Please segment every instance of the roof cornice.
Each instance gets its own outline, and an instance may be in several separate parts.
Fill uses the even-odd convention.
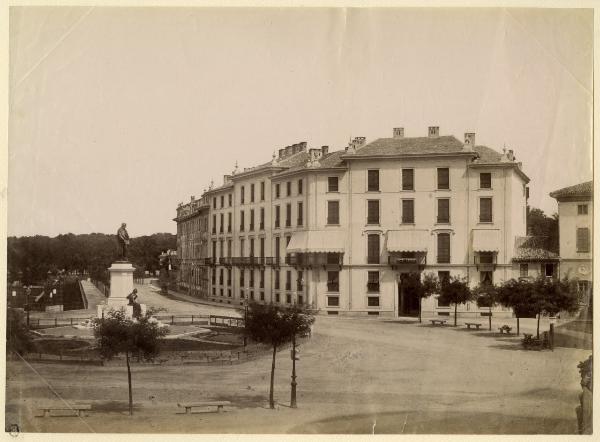
[[[344,154],[340,158],[344,160],[362,160],[385,159],[392,159],[421,158],[425,159],[432,158],[464,157],[469,156],[477,157],[479,154],[473,151],[465,151],[463,152],[439,153],[425,153],[405,154],[376,155],[378,154],[370,155]]]

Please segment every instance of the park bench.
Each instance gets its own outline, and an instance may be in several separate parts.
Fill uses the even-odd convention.
[[[50,412],[54,410],[55,411],[72,411],[77,412],[76,416],[81,417],[85,417],[85,410],[91,410],[91,404],[67,405],[62,404],[60,405],[45,405],[38,408],[43,411],[43,417],[49,417],[51,416]]]
[[[502,334],[505,332],[507,333],[505,334],[510,334],[512,329],[513,328],[507,325],[503,325],[503,326],[498,328],[498,329],[501,335]]]
[[[476,327],[477,330],[479,330],[479,328],[480,328],[482,324],[480,323],[465,323],[465,324],[469,330],[471,327],[472,326]]]
[[[206,402],[186,403],[178,403],[178,407],[185,408],[185,414],[191,414],[192,408],[196,408],[203,407],[203,408],[210,407],[216,407],[218,413],[222,411],[224,406],[229,406],[231,403],[228,401],[204,401]]]
[[[448,320],[433,319],[431,320],[430,320],[433,326],[435,326],[439,324],[440,326],[445,324],[447,321]]]

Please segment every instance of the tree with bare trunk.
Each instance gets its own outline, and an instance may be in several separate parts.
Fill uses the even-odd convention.
[[[454,326],[457,326],[457,308],[458,304],[462,304],[471,300],[473,296],[472,292],[469,287],[467,279],[456,276],[452,276],[449,280],[441,282],[439,302],[444,303],[449,303],[454,304]]]
[[[248,306],[245,322],[245,334],[254,341],[270,345],[272,348],[272,358],[270,382],[269,397],[269,404],[271,409],[275,409],[274,394],[274,379],[277,351],[282,345],[295,339],[295,335],[303,335],[309,333],[312,325],[315,320],[313,313],[307,309],[297,305],[290,307],[283,307],[272,304],[262,304],[251,302]]]
[[[153,311],[149,310],[146,314],[137,319],[129,318],[123,310],[110,310],[103,318],[95,319],[93,323],[94,329],[94,335],[98,341],[99,351],[103,359],[109,360],[118,355],[124,353],[126,361],[128,382],[129,404],[129,415],[133,414],[132,382],[130,360],[133,355],[141,355],[145,361],[151,361],[159,355],[161,341],[168,332],[168,327],[162,326],[156,319],[152,317]]]

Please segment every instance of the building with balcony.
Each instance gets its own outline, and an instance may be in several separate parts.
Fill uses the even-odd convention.
[[[466,133],[463,142],[452,136],[440,136],[438,127],[430,127],[426,137],[405,137],[403,128],[395,128],[391,138],[381,138],[369,143],[362,137],[356,137],[343,149],[331,152],[327,146],[308,149],[306,143],[298,143],[280,150],[268,163],[226,175],[222,187],[212,187],[202,196],[209,201],[210,248],[206,262],[210,266],[209,298],[226,303],[238,304],[247,299],[285,304],[308,304],[328,314],[346,314],[399,316],[416,314],[419,302],[402,284],[405,275],[412,272],[433,272],[442,279],[453,275],[467,277],[473,286],[481,282],[497,282],[515,277],[516,237],[525,236],[528,178],[510,150],[502,153],[475,143],[475,133]],[[440,305],[434,295],[423,302],[423,311],[438,315],[448,314],[450,306]],[[475,304],[461,305],[460,310],[480,314]]]
[[[209,205],[207,198],[196,199],[193,195],[188,204],[180,203],[177,209],[177,216],[173,219],[177,224],[177,257],[178,255],[177,284],[179,289],[191,295],[201,297],[207,297],[209,293],[208,269],[205,264],[206,258],[210,256],[208,252],[209,235],[208,230]]]
[[[593,182],[590,181],[550,192],[550,196],[556,199],[558,204],[559,224],[559,244],[560,266],[560,276],[577,280],[578,290],[582,306],[589,305],[592,293],[593,255],[592,249],[593,205]]]

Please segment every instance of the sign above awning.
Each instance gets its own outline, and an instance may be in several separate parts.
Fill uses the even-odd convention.
[[[499,252],[501,241],[500,230],[484,229],[479,230],[473,230],[473,252]]]
[[[310,231],[294,232],[286,249],[287,253],[344,253],[344,232],[340,231],[320,230],[314,230]]]
[[[430,240],[430,236],[428,230],[399,230],[393,231],[391,230],[387,232],[387,248],[388,252],[427,252],[427,246]]]

